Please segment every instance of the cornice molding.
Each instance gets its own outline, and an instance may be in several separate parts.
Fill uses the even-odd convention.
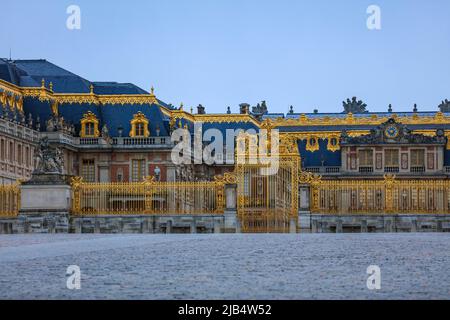
[[[310,118],[303,114],[298,119],[287,119],[285,118],[269,119],[274,127],[311,126],[337,126],[360,125],[379,125],[387,121],[391,118],[395,119],[396,121],[406,125],[415,124],[450,124],[450,117],[443,114],[441,111],[437,111],[434,116],[422,116],[418,114],[414,114],[410,116],[399,116],[394,113],[392,115],[380,117],[375,114],[369,114],[366,116],[360,116],[356,117],[350,113],[343,117],[333,117],[327,116]]]
[[[167,116],[174,120],[183,119],[191,122],[214,123],[237,123],[242,122],[246,123],[250,122],[260,129],[261,123],[249,114],[194,114],[187,112],[183,110],[171,110],[161,106],[161,111]]]
[[[103,104],[103,105],[110,104],[118,104],[122,105],[127,104],[137,104],[141,105],[146,104],[155,104],[160,105],[154,93],[146,94],[129,94],[107,95],[99,95],[92,92],[92,89],[90,93],[55,93],[44,85],[40,87],[20,87],[0,79],[0,89],[1,89],[17,96],[37,98],[42,102],[47,101],[52,102],[56,102],[59,104],[96,104],[94,105]]]

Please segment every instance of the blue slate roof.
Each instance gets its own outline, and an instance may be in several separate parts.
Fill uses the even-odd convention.
[[[147,94],[149,93],[133,84],[129,83],[106,82],[93,82],[94,89],[94,93],[104,95],[131,94]]]
[[[148,94],[148,92],[131,83],[105,82],[92,82],[45,60],[14,60],[0,59],[0,78],[6,81],[22,87],[40,87],[44,77],[47,88],[52,81],[54,93],[89,93],[91,84],[96,95]],[[75,125],[76,133],[80,132],[80,121],[85,113],[91,111],[96,115],[100,123],[100,130],[105,123],[112,137],[118,135],[118,128],[123,127],[123,136],[128,136],[133,115],[140,111],[145,114],[149,122],[149,129],[152,136],[156,136],[156,128],[159,128],[161,136],[169,136],[169,117],[161,111],[161,107],[171,110],[176,108],[157,99],[158,104],[97,105],[93,104],[60,104],[59,113],[67,122]],[[313,152],[305,151],[305,141],[299,141],[299,149],[305,166],[321,166],[323,161],[323,165],[329,166],[340,165],[340,151],[332,152],[326,149],[327,140],[319,139],[320,150]],[[24,110],[26,118],[31,113],[35,123],[39,116],[42,131],[45,129],[46,120],[52,116],[50,102],[42,102],[35,98],[26,97],[24,101]],[[358,125],[326,126],[309,125],[305,126],[287,126],[279,128],[281,132],[308,131],[333,131],[345,129],[349,130],[354,129],[366,130],[374,128],[374,125]],[[212,128],[218,129],[225,135],[227,129],[241,129],[245,130],[257,128],[252,122],[213,123],[208,122],[202,124],[203,131]],[[422,116],[434,116],[437,111],[424,111],[420,112],[372,112],[361,114],[353,114],[355,118],[377,115],[379,117],[388,117],[395,114],[399,117],[415,115]],[[278,118],[295,119],[299,118],[303,113],[266,113],[261,117],[274,119]],[[304,113],[308,118],[313,119],[326,117],[335,118],[344,118],[348,115],[344,113]],[[19,122],[25,116],[16,111],[12,111],[7,108],[0,108],[0,115],[4,114],[10,118],[16,118]],[[407,125],[412,129],[433,129],[443,128],[448,130],[446,125],[434,124],[436,125]],[[187,124],[189,129],[193,132],[193,123],[183,118],[181,125]],[[445,150],[445,164],[450,165],[450,150]],[[444,114],[450,117],[450,112]]]
[[[89,93],[91,84],[96,95],[143,94],[148,94],[148,92],[131,83],[105,82],[91,82],[71,72],[57,66],[45,60],[14,60],[0,59],[0,78],[16,85],[24,87],[41,87],[41,79],[45,79],[47,88],[52,81],[54,93]],[[161,137],[169,135],[169,118],[161,112],[160,108],[157,104],[131,105],[61,104],[59,108],[59,114],[64,117],[65,121],[74,124],[77,134],[80,130],[80,121],[85,113],[91,111],[98,117],[100,130],[105,123],[111,135],[117,137],[119,127],[123,127],[123,135],[127,136],[130,130],[130,122],[135,114],[140,111],[145,114],[149,122],[150,135],[156,136],[156,128],[159,128]],[[45,123],[52,115],[50,102],[42,102],[34,98],[24,98],[24,110],[25,114],[31,113],[35,123],[39,117],[41,124],[41,130],[45,130]],[[158,99],[160,105],[169,109],[174,108]]]

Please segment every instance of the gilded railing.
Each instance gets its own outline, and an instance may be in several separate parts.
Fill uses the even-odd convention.
[[[225,205],[224,190],[225,180],[221,177],[216,177],[215,181],[193,182],[158,182],[152,177],[148,177],[142,182],[104,183],[84,183],[80,177],[72,179],[72,213],[82,215],[149,214],[216,214],[223,213]]]
[[[20,207],[20,184],[6,185],[0,185],[0,217],[17,217]]]
[[[358,213],[363,214],[378,213],[426,213],[433,214],[450,213],[450,180],[429,180],[396,180],[394,175],[386,175],[383,180],[323,180],[319,177],[311,180],[311,211],[315,213],[334,214],[347,214]]]

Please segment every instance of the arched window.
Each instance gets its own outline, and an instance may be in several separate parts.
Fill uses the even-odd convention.
[[[90,111],[89,111],[85,114],[84,115],[82,120],[81,118],[81,129],[80,136],[84,138],[85,137],[99,137],[100,133],[99,132],[98,125],[99,127],[99,122],[95,114]]]
[[[130,123],[131,125],[130,137],[148,137],[150,134],[148,127],[149,122],[148,120],[143,113],[139,111],[137,114],[136,113]]]

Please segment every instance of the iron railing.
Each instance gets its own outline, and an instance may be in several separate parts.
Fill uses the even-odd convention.
[[[18,183],[13,185],[0,185],[0,217],[17,217],[20,207],[20,188]]]
[[[396,180],[394,175],[386,175],[384,180],[324,180],[318,178],[311,182],[311,211],[315,213],[331,214],[374,213],[409,213],[414,214],[418,213],[439,214],[450,213],[450,180],[441,179],[407,180]]]
[[[80,177],[72,179],[72,191],[73,195],[72,208],[72,213],[80,215],[154,214],[216,214],[224,212],[224,181],[218,177],[214,181],[194,182],[158,182],[153,178],[148,178],[141,182],[84,183]]]

